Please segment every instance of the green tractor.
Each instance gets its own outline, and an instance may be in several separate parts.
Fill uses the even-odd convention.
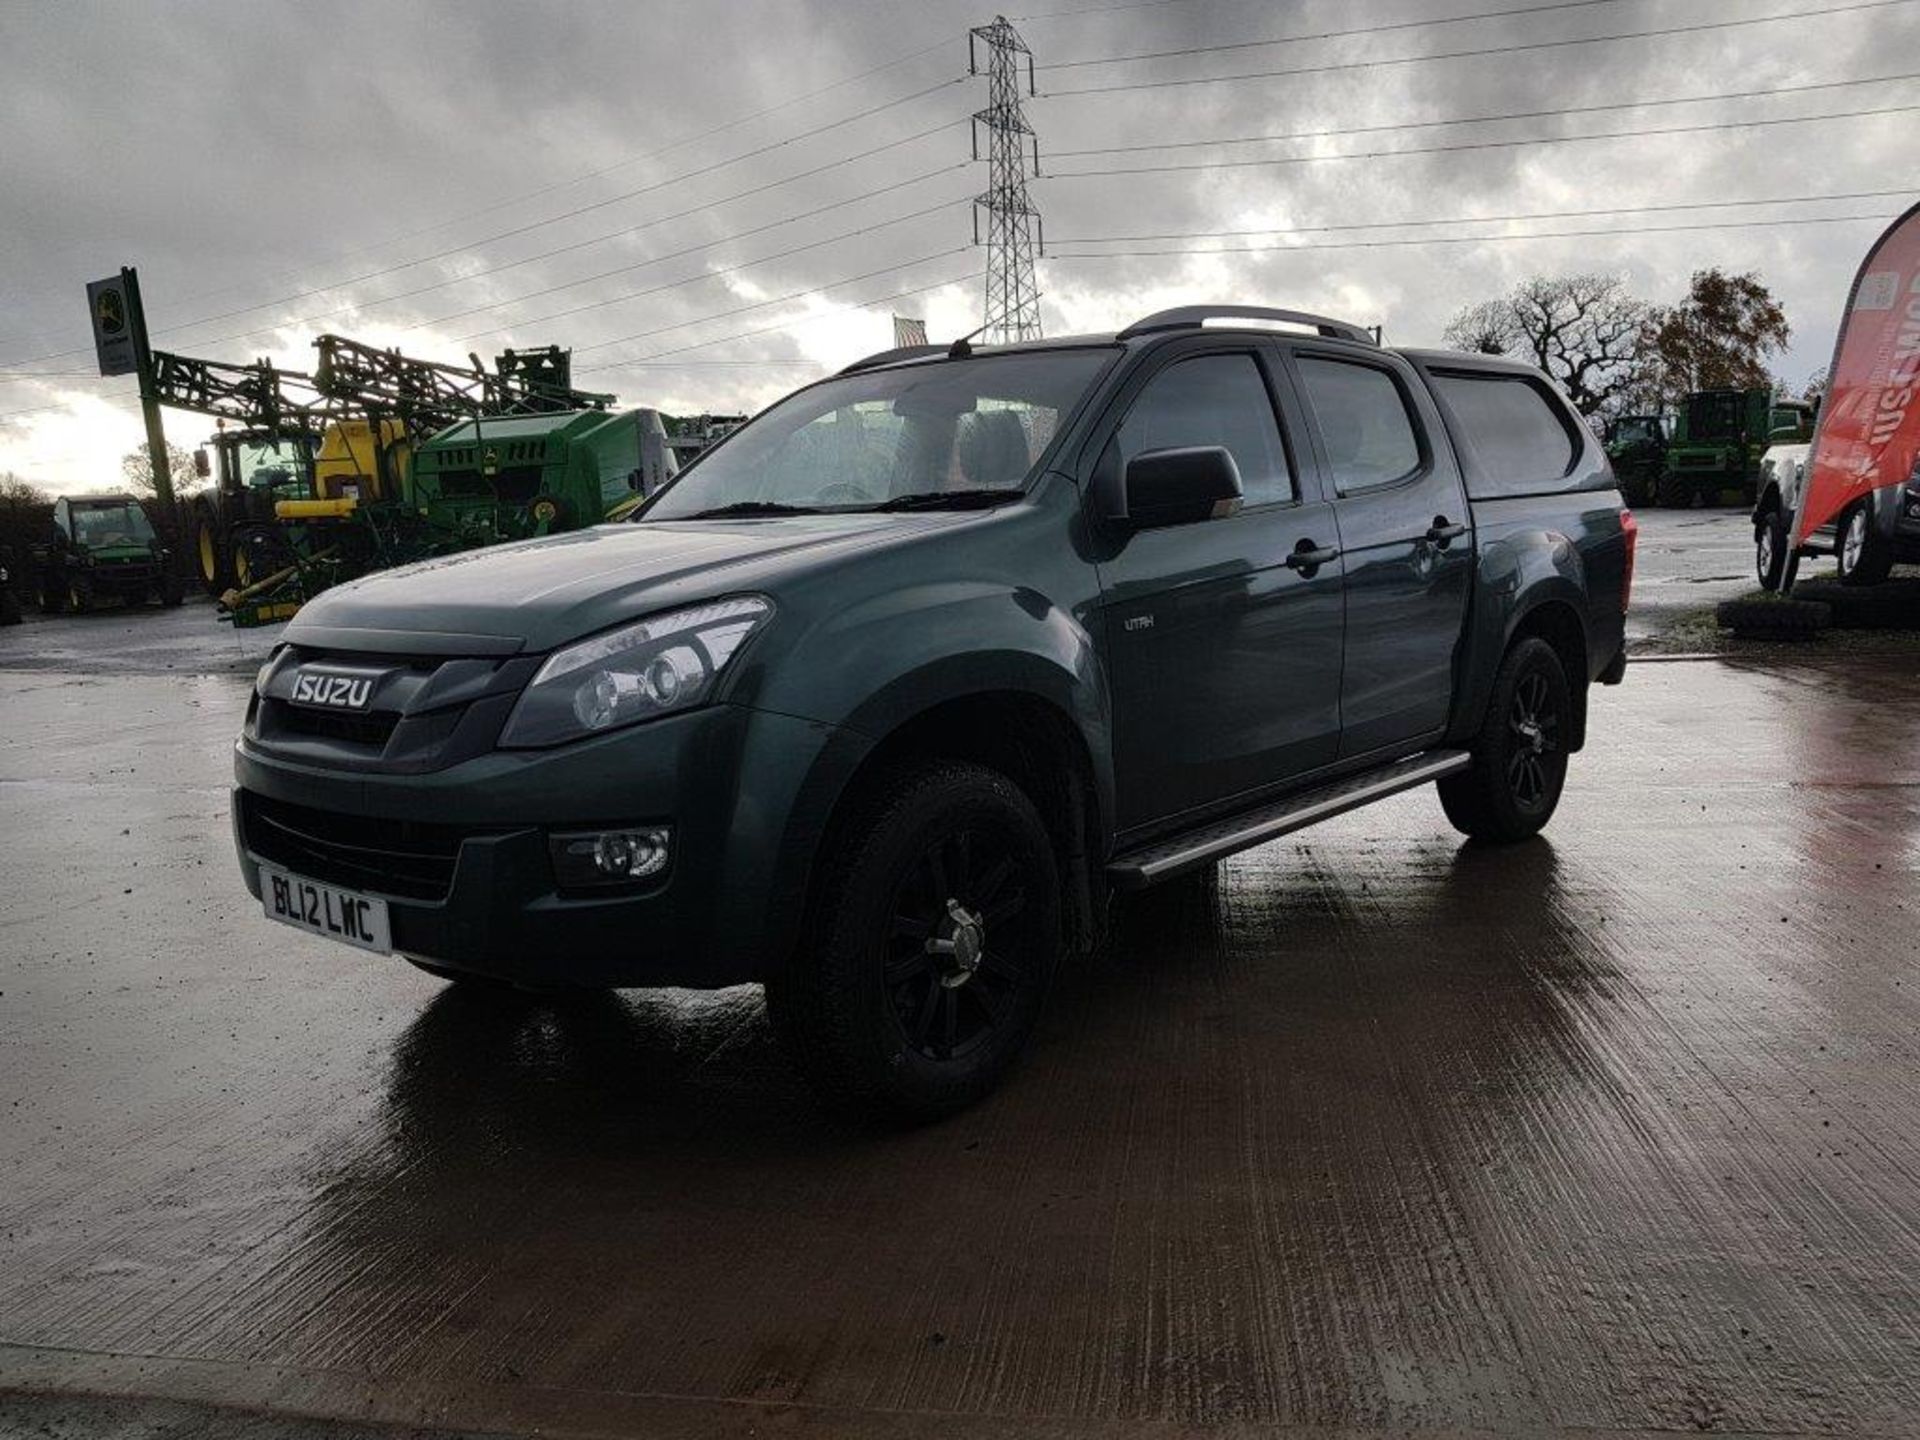
[[[1622,494],[1630,506],[1644,506],[1654,501],[1659,481],[1664,473],[1669,445],[1669,422],[1666,416],[1655,414],[1619,416],[1608,423],[1604,436],[1604,447],[1613,468]]]
[[[39,604],[44,613],[86,612],[105,599],[131,605],[156,600],[165,607],[178,607],[184,599],[184,585],[141,502],[129,493],[61,497],[54,505],[52,527],[46,542],[34,548],[31,569]]]
[[[273,502],[274,524],[249,532],[248,566],[221,600],[227,616],[241,629],[289,618],[305,600],[341,580],[421,559],[593,525],[622,516],[671,478],[680,463],[660,412],[589,410],[463,419],[411,447],[395,486],[363,477],[360,484],[333,484],[325,449],[320,454],[318,479]]]
[[[1776,399],[1770,389],[1756,388],[1745,390],[1713,390],[1690,393],[1684,400],[1658,485],[1659,503],[1685,509],[1704,496],[1710,503],[1726,490],[1738,491],[1746,504],[1756,499],[1762,459],[1770,443],[1803,443],[1812,439],[1815,409],[1804,402]]]

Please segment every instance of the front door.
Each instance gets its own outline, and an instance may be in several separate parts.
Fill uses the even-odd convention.
[[[1325,482],[1333,498],[1346,573],[1345,669],[1341,693],[1343,759],[1418,743],[1444,730],[1451,710],[1455,657],[1464,627],[1473,563],[1471,520],[1461,478],[1428,395],[1402,361],[1390,356],[1364,357],[1302,343],[1289,347],[1298,385],[1312,420]]]
[[[1224,446],[1233,456],[1243,481],[1244,508],[1228,517],[1110,537],[1098,555],[1114,709],[1117,822],[1126,831],[1228,800],[1332,762],[1338,747],[1343,577],[1331,507],[1302,486],[1275,401],[1290,399],[1267,346],[1176,346],[1126,403],[1100,454],[1101,483],[1116,483],[1133,454],[1175,447]],[[1315,565],[1300,560],[1311,551],[1327,556]]]

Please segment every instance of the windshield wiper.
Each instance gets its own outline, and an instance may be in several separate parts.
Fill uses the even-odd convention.
[[[686,516],[659,518],[703,519],[733,517],[782,516],[821,513],[816,507],[799,506],[777,502],[749,500],[698,511]]]
[[[1018,488],[969,488],[952,490],[918,492],[898,495],[870,508],[880,512],[985,508],[1019,498],[1022,493]]]

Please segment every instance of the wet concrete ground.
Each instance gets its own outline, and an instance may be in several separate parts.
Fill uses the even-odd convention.
[[[1234,860],[1217,889],[1151,894],[1124,914],[1112,953],[1066,978],[1029,1064],[990,1102],[946,1125],[900,1135],[855,1130],[821,1117],[776,1055],[755,992],[623,995],[561,1005],[476,1003],[411,970],[300,936],[262,920],[234,874],[226,826],[228,755],[249,669],[135,674],[7,667],[31,626],[0,637],[0,1379],[0,1427],[53,1434],[263,1434],[228,1406],[349,1421],[527,1433],[941,1435],[1909,1433],[1920,1431],[1920,673],[1906,660],[1768,671],[1720,663],[1647,663],[1595,699],[1593,737],[1547,839],[1505,852],[1463,848],[1424,792]]]

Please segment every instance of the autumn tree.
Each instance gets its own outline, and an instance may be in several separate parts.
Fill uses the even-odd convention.
[[[1580,412],[1592,419],[1617,413],[1644,380],[1649,307],[1629,294],[1621,278],[1600,274],[1584,274],[1560,277],[1534,276],[1505,297],[1466,308],[1454,317],[1444,333],[1447,343],[1458,349],[1510,356],[1532,362],[1558,381]]]
[[[1650,362],[1657,374],[1659,391],[1669,403],[1676,403],[1690,391],[1770,388],[1774,384],[1767,365],[1768,357],[1784,349],[1791,333],[1783,308],[1754,272],[1730,275],[1716,268],[1693,273],[1687,297],[1676,306],[1659,308],[1650,317],[1646,339]]]

